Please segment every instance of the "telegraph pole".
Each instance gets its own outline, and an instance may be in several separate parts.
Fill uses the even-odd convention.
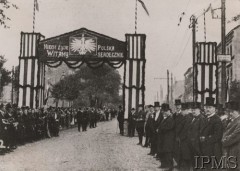
[[[196,80],[195,71],[196,73],[195,68],[195,58],[196,50],[195,52],[196,42],[196,28],[197,20],[195,16],[193,14],[190,19],[191,20],[191,24],[190,24],[189,28],[192,28],[192,57],[193,61],[192,59],[193,63],[192,65],[193,69],[193,102],[196,102],[197,101],[196,97],[197,99],[197,95],[195,93],[196,87],[196,83],[195,78]]]
[[[167,70],[167,101],[168,105],[170,101],[169,100],[169,94],[170,92],[169,81],[170,83],[169,78],[169,70]]]
[[[13,85],[14,87],[14,65],[12,68],[12,77],[11,81],[12,85],[11,90],[11,103],[13,106],[13,102],[14,90]]]
[[[226,0],[221,0],[221,5],[222,3],[221,8],[221,43],[222,55],[225,55],[226,53],[226,43],[225,39],[226,31]],[[222,67],[221,84],[221,99],[223,106],[224,107],[225,107],[226,99],[226,62],[224,61],[223,60],[222,65],[221,69]]]
[[[171,72],[171,104],[173,104],[173,74]]]

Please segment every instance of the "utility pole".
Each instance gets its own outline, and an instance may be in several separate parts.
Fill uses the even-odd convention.
[[[11,90],[11,103],[13,106],[13,101],[14,91],[14,87],[13,89],[14,85],[13,86],[14,82],[14,65],[12,68],[12,77],[11,81],[12,85]]]
[[[226,0],[221,0],[221,5],[222,3],[221,8],[221,41],[222,55],[225,55],[226,53],[226,43],[225,39],[226,31]],[[223,61],[222,63],[222,67],[220,68],[222,68],[221,83],[221,99],[223,107],[225,107],[226,99],[226,62]]]
[[[169,70],[167,70],[167,78],[161,78],[157,77],[159,78],[154,78],[155,81],[156,79],[163,80],[167,80],[167,102],[169,105],[170,98],[169,100],[170,94],[170,84],[169,86],[170,82],[169,75]],[[163,97],[162,87],[160,84],[160,100],[162,95]]]
[[[170,82],[169,79],[170,81],[169,76],[169,70],[167,70],[167,101],[168,105],[170,101],[169,99],[170,89],[169,82]]]
[[[171,104],[173,104],[173,74],[171,72]]]
[[[197,100],[197,96],[195,92],[197,91],[195,91],[196,89],[196,80],[195,82],[196,77],[195,72],[196,72],[195,67],[195,58],[196,50],[195,52],[196,44],[196,28],[197,20],[195,16],[193,14],[190,19],[191,20],[191,24],[190,24],[189,28],[192,28],[192,60],[193,58],[192,62],[193,61],[192,65],[193,69],[193,102],[196,102]]]

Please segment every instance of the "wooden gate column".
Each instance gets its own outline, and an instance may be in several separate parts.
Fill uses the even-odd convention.
[[[145,55],[145,45],[146,35],[144,34],[126,34],[126,38],[127,52],[126,62],[124,66],[124,87],[123,92],[124,96],[124,118],[127,119],[129,114],[131,110],[131,108],[135,108],[137,109],[139,104],[145,105],[145,66],[146,62]]]
[[[44,65],[39,61],[38,50],[39,41],[44,38],[40,33],[23,33],[22,31],[21,36],[20,52],[19,61],[19,75],[18,94],[18,98],[17,102],[19,107],[26,106],[28,106],[32,108],[38,107],[41,103],[41,94],[43,94],[44,86],[44,69],[45,65]]]

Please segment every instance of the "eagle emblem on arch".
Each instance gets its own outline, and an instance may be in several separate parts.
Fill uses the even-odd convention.
[[[81,37],[70,37],[70,41],[69,42],[70,46],[69,51],[70,49],[70,55],[96,55],[97,43],[97,41],[95,37],[84,36],[86,35],[84,34],[83,33]]]

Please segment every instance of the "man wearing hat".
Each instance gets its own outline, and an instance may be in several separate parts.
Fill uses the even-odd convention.
[[[151,150],[149,154],[150,155],[155,156],[153,155],[157,154],[157,129],[159,125],[163,118],[163,116],[161,112],[161,107],[159,102],[154,102],[154,108],[155,112],[153,114],[153,118],[151,119],[150,130],[150,136]]]
[[[191,157],[191,161],[193,165],[195,162],[195,156],[201,156],[202,154],[200,148],[200,141],[199,136],[200,138],[200,132],[202,128],[206,125],[206,118],[202,115],[201,110],[201,103],[197,102],[195,103],[194,103],[192,112],[193,118],[191,122],[190,126],[187,133],[188,133],[189,146],[190,146],[192,156]]]
[[[138,107],[138,111],[135,117],[136,125],[136,129],[138,133],[139,141],[138,145],[142,145],[142,142],[144,133],[144,129],[145,117],[146,117],[145,113],[143,109],[143,105],[140,104]]]
[[[128,125],[129,123],[128,127],[128,131],[129,137],[134,137],[135,133],[135,128],[136,128],[135,124],[135,120],[134,119],[136,116],[136,112],[135,108],[132,108],[128,118]]]
[[[160,158],[161,164],[160,168],[162,168],[172,170],[173,166],[173,161],[174,139],[175,135],[174,128],[174,121],[172,115],[171,108],[170,110],[169,105],[164,103],[162,106],[163,118],[159,125],[157,130],[158,140],[158,154]]]
[[[176,99],[175,101],[176,111],[173,115],[173,118],[175,122],[175,135],[176,139],[175,137],[174,151],[173,155],[175,160],[177,164],[178,165],[179,165],[180,149],[180,140],[179,136],[181,131],[182,131],[184,121],[184,117],[182,113],[182,105],[183,105],[183,110],[185,110],[185,104],[180,103],[182,102],[181,101],[180,99]]]
[[[145,135],[146,137],[144,147],[148,147],[150,144],[150,127],[153,117],[154,109],[153,105],[148,105],[146,108],[146,115],[145,130]]]
[[[202,155],[210,157],[211,156],[215,156],[218,161],[219,161],[222,155],[222,146],[221,142],[223,134],[223,126],[220,118],[216,113],[215,105],[214,103],[215,99],[211,97],[207,97],[206,100],[205,109],[204,111],[206,119],[207,117],[207,122],[201,130],[200,133],[200,144]],[[208,166],[207,164],[207,168],[211,167],[212,162]]]
[[[122,107],[123,106],[119,106],[119,109],[117,119],[119,123],[120,134],[123,135],[124,133],[124,113]]]
[[[230,156],[236,157],[237,163],[237,168],[235,169],[230,169],[233,170],[240,171],[240,116],[239,112],[240,110],[239,106],[240,104],[236,102],[230,102],[229,107],[230,114],[231,120],[227,127],[226,132],[224,133],[222,141],[224,149],[227,151],[227,157],[232,157]],[[236,166],[236,163],[230,163],[230,167],[233,168]]]

